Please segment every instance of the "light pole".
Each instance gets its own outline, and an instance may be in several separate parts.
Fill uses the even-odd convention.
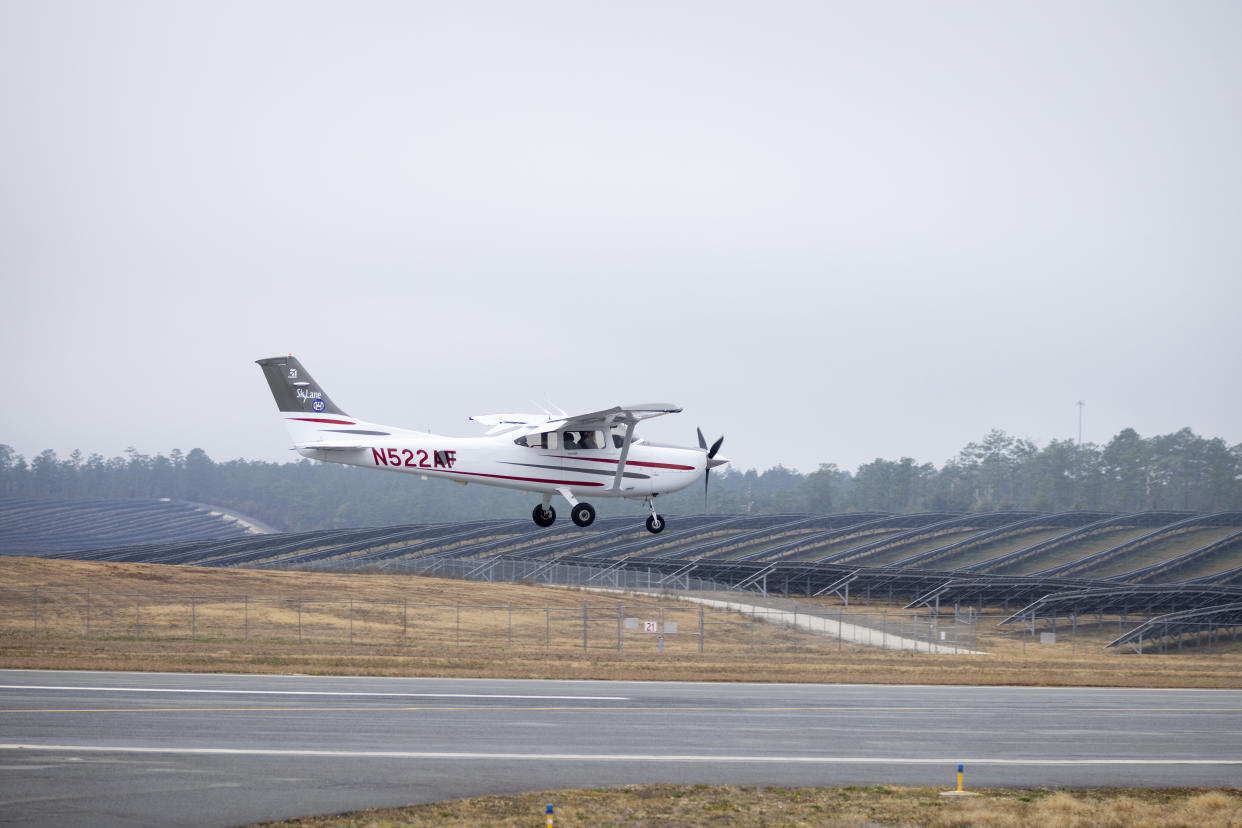
[[[1082,441],[1083,410],[1085,406],[1085,401],[1079,400],[1076,404],[1078,408],[1078,446],[1081,447]]]

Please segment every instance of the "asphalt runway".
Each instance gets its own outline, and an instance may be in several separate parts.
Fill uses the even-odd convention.
[[[1242,691],[1077,689],[606,682],[0,671],[0,823],[28,825],[223,825],[497,793],[657,782],[802,786],[894,784],[954,786],[957,763],[964,763],[967,786],[1242,786]]]

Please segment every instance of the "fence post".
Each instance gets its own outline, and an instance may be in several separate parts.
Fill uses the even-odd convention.
[[[459,600],[456,605],[456,645],[459,649],[461,645],[460,639],[461,637],[461,605]]]
[[[511,600],[508,604],[508,620],[507,643],[507,648],[512,649],[512,603]]]
[[[298,642],[301,646],[303,637],[302,630],[302,601],[300,598],[297,603],[297,613],[298,635]]]
[[[244,598],[244,640],[248,643],[248,594]]]
[[[587,650],[588,642],[588,615],[587,602],[584,598],[583,605],[583,644],[584,654]]]
[[[89,589],[86,594],[86,638],[89,640],[91,636],[91,594]]]
[[[704,638],[704,607],[700,603],[699,610],[699,645],[698,650],[700,654],[703,652]]]
[[[38,587],[35,587],[32,594],[33,600],[34,637],[37,638],[39,630],[38,617]]]
[[[622,604],[618,601],[617,608],[617,648],[620,653],[623,649],[623,634],[622,630],[623,620],[623,609]]]
[[[136,609],[135,632],[135,640],[140,640],[140,607],[141,593],[136,594]]]
[[[839,609],[838,632],[838,652],[842,652],[843,628],[843,607]]]
[[[550,606],[545,606],[545,648],[550,650]]]
[[[191,596],[191,640],[193,643],[196,639],[196,601],[194,596]]]
[[[403,620],[402,643],[403,648],[408,646],[408,600],[403,598]]]
[[[887,613],[886,610],[882,612],[882,650],[887,650]]]

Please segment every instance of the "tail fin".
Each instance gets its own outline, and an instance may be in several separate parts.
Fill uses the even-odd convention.
[[[295,357],[289,355],[258,360],[271,389],[279,410],[283,412],[298,412],[312,414],[332,414],[340,416],[349,416],[333,403]]]

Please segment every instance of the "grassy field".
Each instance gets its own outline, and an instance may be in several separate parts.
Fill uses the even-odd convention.
[[[1062,627],[1055,645],[1038,645],[1020,633],[994,626],[1000,615],[976,621],[977,645],[986,655],[928,655],[843,644],[835,639],[792,631],[732,613],[704,614],[703,652],[696,634],[666,636],[661,654],[655,637],[624,633],[623,650],[616,648],[622,615],[677,620],[681,631],[698,632],[700,608],[670,599],[630,598],[529,585],[491,584],[410,576],[284,572],[11,558],[0,558],[0,580],[13,600],[0,600],[0,666],[22,668],[205,671],[530,678],[1147,687],[1242,687],[1242,643],[1139,656],[1102,647],[1118,633],[1116,622],[1081,623],[1072,636]],[[875,625],[899,626],[913,617],[894,606],[861,607]],[[39,587],[37,635],[28,595]],[[828,611],[841,605],[822,599],[813,603]],[[83,635],[89,615],[90,637]]]
[[[1242,791],[1167,790],[1088,790],[1084,791],[1016,790],[989,790],[968,798],[943,798],[937,789],[880,786],[833,788],[760,788],[695,785],[653,785],[601,790],[570,790],[506,796],[493,796],[268,824],[304,828],[387,828],[391,826],[545,826],[545,805],[554,804],[555,826],[625,826],[768,828],[783,826],[989,826],[1000,828],[1040,825],[1049,828],[1154,828],[1158,826],[1194,826],[1200,828],[1242,826]]]

